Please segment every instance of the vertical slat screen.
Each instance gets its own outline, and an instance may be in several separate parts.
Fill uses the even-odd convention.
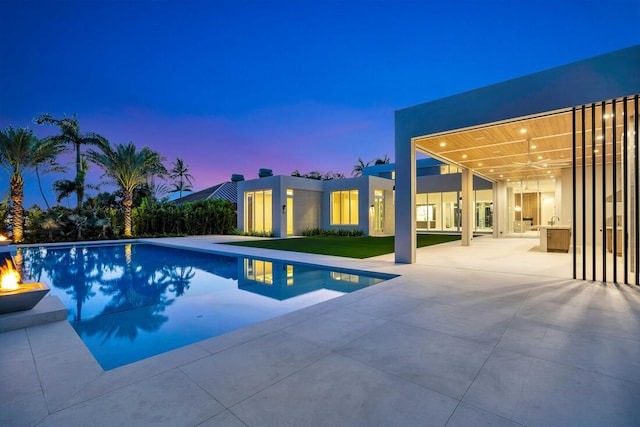
[[[576,209],[577,205],[576,188],[576,109],[575,106],[572,110],[572,181],[573,185],[572,198],[572,223],[573,227],[572,244],[573,248],[572,257],[572,269],[573,279],[577,279],[577,260],[576,255],[577,238],[576,234],[577,226],[577,216]],[[584,121],[584,105],[582,108],[582,116]],[[584,127],[583,125],[582,132],[584,136]]]

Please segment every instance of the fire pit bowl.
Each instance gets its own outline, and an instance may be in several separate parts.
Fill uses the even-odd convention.
[[[32,309],[50,290],[46,285],[39,283],[21,283],[19,271],[15,269],[11,260],[6,258],[4,266],[0,265],[0,314],[8,313]]]
[[[32,309],[50,290],[47,286],[41,283],[27,283],[25,284],[20,284],[19,289],[11,291],[0,291],[0,314],[8,313]]]

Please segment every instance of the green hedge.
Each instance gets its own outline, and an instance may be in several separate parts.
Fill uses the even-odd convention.
[[[303,231],[302,235],[306,237],[321,236],[326,236],[349,237],[359,237],[364,236],[364,232],[362,230],[354,228],[346,229],[347,228],[339,229],[332,229],[308,228]]]
[[[143,202],[140,206],[133,209],[133,232],[135,236],[158,235],[196,235],[219,234],[231,234],[235,231],[236,219],[236,213],[235,206],[229,202],[218,200],[205,200],[192,203],[177,204],[167,203],[149,203]]]

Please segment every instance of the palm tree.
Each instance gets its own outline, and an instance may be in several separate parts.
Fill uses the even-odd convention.
[[[361,176],[364,168],[370,166],[371,162],[369,162],[365,163],[359,156],[358,161],[358,162],[354,167],[354,168],[352,172],[352,176]]]
[[[0,164],[10,175],[9,189],[12,203],[12,225],[14,241],[19,242],[23,240],[24,212],[22,204],[24,199],[24,186],[23,173],[53,159],[64,150],[64,146],[55,140],[39,140],[31,130],[22,128],[15,129],[11,126],[0,132]]]
[[[56,173],[63,173],[67,172],[67,168],[57,162],[57,155],[60,153],[50,153],[52,157],[44,158],[42,164],[35,165],[35,171],[37,179],[39,191],[48,210],[50,206],[48,201],[43,190],[40,175],[43,174],[58,172]]]
[[[390,164],[390,160],[388,154],[385,154],[384,157],[375,159],[373,162],[374,165]]]
[[[59,203],[63,200],[69,198],[76,190],[76,186],[74,181],[63,179],[65,180],[58,180],[53,183],[53,187],[54,191],[57,195],[56,202]]]
[[[106,140],[103,137],[93,132],[87,133],[81,133],[78,121],[75,114],[71,118],[67,117],[60,119],[56,119],[48,114],[42,114],[35,119],[36,124],[46,124],[58,126],[61,133],[58,135],[52,136],[46,139],[73,146],[76,154],[76,176],[74,181],[75,185],[74,191],[77,198],[77,210],[81,207],[84,196],[86,169],[83,165],[81,153],[81,147],[85,145],[92,145],[97,146]]]
[[[147,183],[148,178],[157,172],[162,164],[160,154],[144,146],[139,152],[133,142],[126,144],[119,144],[114,147],[104,140],[99,146],[100,151],[89,149],[86,155],[89,160],[100,167],[105,171],[105,175],[113,179],[120,188],[123,199],[122,204],[124,208],[124,236],[132,236],[132,210],[134,190]]]
[[[173,185],[173,192],[179,192],[179,197],[182,197],[182,191],[192,191],[194,177],[190,175],[188,169],[190,168],[184,162],[182,158],[177,158],[173,164],[172,162],[172,167],[169,172],[169,178],[176,181]]]

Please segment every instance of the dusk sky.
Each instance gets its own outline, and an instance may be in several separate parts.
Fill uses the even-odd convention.
[[[394,160],[394,114],[396,110],[640,43],[640,0],[524,1],[241,1],[14,1],[0,0],[0,127],[30,127],[41,137],[56,133],[56,128],[33,124],[34,116],[47,112],[57,117],[77,113],[83,131],[95,131],[114,143],[134,142],[138,147],[148,146],[164,155],[167,164],[181,156],[195,178],[195,190],[229,180],[232,173],[244,174],[247,179],[257,178],[259,168],[272,168],[275,174],[290,174],[293,170],[350,173],[359,156],[366,161],[388,154]],[[36,189],[34,176],[28,175],[25,205],[44,204]],[[74,177],[72,164],[67,175],[49,175],[44,182],[49,190],[53,180]],[[8,175],[0,170],[0,198],[8,191]],[[92,165],[91,180],[97,183],[100,172]]]

